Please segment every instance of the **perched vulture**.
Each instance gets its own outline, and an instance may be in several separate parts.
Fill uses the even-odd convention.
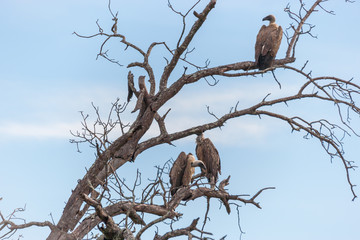
[[[206,168],[204,164],[201,160],[196,160],[194,156],[190,153],[186,155],[185,152],[181,152],[178,157],[175,161],[170,171],[170,182],[171,186],[170,190],[172,197],[176,192],[177,190],[183,186],[188,186],[195,171],[195,167],[201,167],[199,168],[204,169]]]
[[[221,164],[219,155],[217,150],[212,142],[209,138],[204,138],[203,134],[200,134],[196,139],[196,154],[197,158],[202,160],[206,167],[206,170],[202,170],[203,174],[204,172],[210,184],[212,189],[214,189],[218,178],[218,173],[221,174]]]
[[[281,27],[275,23],[275,18],[273,15],[269,15],[261,20],[267,20],[270,22],[268,26],[263,25],[260,30],[257,36],[255,47],[255,61],[259,70],[263,70],[272,66],[274,60],[280,45],[282,39],[283,31]]]

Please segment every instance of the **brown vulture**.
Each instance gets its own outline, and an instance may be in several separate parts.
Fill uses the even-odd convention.
[[[204,169],[206,168],[204,164],[201,160],[196,160],[194,156],[191,153],[187,154],[185,152],[181,152],[178,157],[175,161],[170,171],[170,182],[171,186],[170,190],[172,197],[176,192],[177,190],[183,186],[188,186],[195,171],[195,167],[201,167],[199,168]]]
[[[279,48],[282,39],[283,31],[281,27],[275,23],[275,18],[273,15],[269,15],[262,19],[263,21],[267,20],[270,22],[268,26],[263,25],[260,30],[257,36],[255,47],[255,62],[259,70],[263,70],[272,66],[274,60]]]
[[[212,189],[214,189],[218,178],[218,173],[221,174],[221,164],[219,154],[217,150],[212,142],[209,138],[204,138],[203,134],[200,134],[196,139],[196,154],[197,158],[202,160],[206,167],[206,170],[202,170],[211,186]]]

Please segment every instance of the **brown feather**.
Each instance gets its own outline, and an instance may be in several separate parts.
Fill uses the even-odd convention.
[[[264,38],[264,34],[266,27],[264,24],[259,31],[257,35],[255,47],[255,58],[256,64],[258,63],[258,59],[260,55],[262,47],[262,39]]]
[[[181,152],[178,157],[175,161],[170,171],[170,175],[169,173],[170,178],[170,182],[171,186],[170,190],[172,197],[176,192],[182,185],[182,180],[185,170],[187,162],[186,163],[187,157],[188,156],[184,153],[186,152]]]
[[[131,88],[130,84],[128,82],[128,91],[127,102],[131,102],[130,101],[132,97],[134,92],[133,91]]]
[[[262,70],[271,67],[279,49],[282,38],[283,32],[282,28],[275,23],[271,23],[267,26],[263,25],[260,30],[257,36],[255,47],[255,61],[260,70]]]
[[[196,149],[196,155],[199,160],[203,161],[206,167],[206,170],[202,170],[207,178],[209,183],[214,187],[216,182],[218,178],[218,174],[221,174],[221,164],[219,154],[217,150],[212,142],[208,137],[204,139],[203,135],[201,135],[197,137],[196,142],[197,142]]]
[[[197,161],[194,156],[190,153],[186,155],[184,152],[181,152],[178,157],[175,161],[170,171],[170,182],[171,186],[170,191],[172,196],[175,194],[178,189],[184,186],[189,186],[191,182],[192,176],[194,175],[195,171],[195,167],[206,168],[203,162],[201,161]],[[187,199],[182,199],[185,200]]]

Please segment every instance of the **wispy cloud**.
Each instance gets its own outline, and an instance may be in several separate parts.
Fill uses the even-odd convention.
[[[261,102],[270,92],[272,94],[267,98],[270,99],[282,96],[287,96],[296,93],[299,88],[296,84],[287,86],[286,88],[280,89],[277,84],[272,81],[267,82],[251,83],[244,83],[244,86],[237,85],[222,87],[211,87],[200,89],[202,90],[197,89],[194,91],[188,91],[177,96],[167,104],[175,111],[198,113],[206,108],[204,106],[208,106],[215,111],[228,111],[230,107],[234,107],[239,101],[239,107],[249,107],[254,104]]]
[[[230,147],[237,146],[244,146],[257,145],[264,142],[272,132],[274,128],[269,128],[269,124],[270,125],[276,126],[272,123],[264,124],[260,121],[254,121],[250,119],[237,119],[236,121],[232,121],[227,123],[221,130],[219,129],[209,132],[207,136],[215,140],[212,140],[218,144]]]
[[[37,138],[70,138],[71,136],[69,130],[74,129],[79,127],[79,123],[48,123],[44,124],[28,123],[23,123],[19,122],[17,123],[2,123],[0,127],[0,132],[3,137],[14,137]]]
[[[84,88],[81,94],[70,91],[65,93],[62,91],[48,93],[52,96],[43,96],[36,98],[31,98],[31,113],[36,116],[27,122],[16,121],[16,119],[7,117],[2,119],[0,129],[1,136],[36,138],[71,138],[70,131],[81,130],[80,122],[81,118],[77,111],[83,108],[85,114],[91,114],[88,120],[91,125],[92,118],[94,121],[95,113],[91,106],[91,101],[96,99],[95,105],[100,107],[100,113],[106,118],[111,106],[111,102],[114,102],[118,94],[125,94],[122,90],[116,89],[110,89],[102,87],[90,88]],[[289,88],[288,92],[276,90],[277,86],[272,83],[265,83],[254,87],[251,92],[246,89],[226,88],[207,88],[202,91],[195,91],[191,89],[176,97],[167,104],[160,112],[162,115],[168,108],[172,108],[166,119],[166,126],[169,133],[185,130],[191,127],[215,121],[216,119],[207,113],[206,106],[209,106],[211,111],[220,116],[226,113],[239,101],[239,109],[242,107],[248,107],[262,100],[268,91],[279,92],[286,94],[294,89]],[[216,130],[208,132],[208,136],[217,139],[217,142],[225,145],[238,144],[246,145],[258,142],[266,138],[270,131],[262,122],[249,119],[240,118],[226,123],[220,133]],[[143,139],[158,136],[159,132],[157,124],[154,120],[153,125]],[[123,118],[128,123],[128,119],[132,119],[135,114],[124,114]],[[132,108],[135,103],[133,100],[128,110]],[[26,119],[26,117],[20,117],[20,119]],[[46,104],[45,99],[49,99]]]
[[[230,108],[235,106],[239,100],[238,109],[249,107],[256,103],[261,102],[269,91],[273,92],[272,96],[281,96],[295,93],[296,86],[287,88],[287,90],[279,90],[277,85],[270,83],[261,84],[255,86],[253,90],[232,88],[228,89],[210,88],[203,91],[189,91],[178,96],[163,108],[160,114],[164,114],[164,111],[170,108],[172,109],[167,116],[166,121],[166,126],[169,133],[172,133],[185,130],[192,127],[216,121],[216,119],[207,112],[206,106],[209,106],[211,111],[219,117],[223,114],[228,113]],[[227,146],[247,146],[261,143],[267,139],[279,126],[275,120],[267,119],[265,124],[264,120],[260,120],[256,117],[243,117],[232,120],[230,120],[220,129],[218,128],[206,133],[206,136],[214,140],[217,144],[221,144]],[[145,139],[156,136],[160,133],[156,122],[154,121],[153,125],[144,138]],[[195,140],[192,138],[187,138],[177,141],[185,144]]]
[[[95,107],[99,107],[99,110],[106,120],[109,113],[112,103],[116,101],[117,96],[124,96],[124,92],[118,89],[98,86],[92,87],[87,87],[83,87],[81,92],[71,89],[62,88],[56,89],[52,88],[46,92],[42,92],[37,94],[32,92],[25,101],[8,101],[9,105],[6,107],[9,109],[8,113],[1,116],[0,121],[0,132],[2,136],[13,137],[40,138],[71,138],[70,130],[74,131],[81,130],[81,123],[82,118],[78,111],[84,111],[84,115],[89,114],[89,121],[95,120],[96,115],[95,111],[91,105],[93,101]]]
[[[254,104],[261,102],[268,93],[273,92],[269,99],[282,96],[294,94],[298,88],[291,85],[284,89],[279,89],[276,83],[271,82],[255,84],[251,91],[247,88],[240,89],[238,88],[208,88],[201,91],[189,91],[178,96],[168,104],[165,107],[163,111],[172,108],[166,119],[166,126],[169,133],[171,133],[184,130],[194,126],[216,121],[216,119],[207,112],[206,106],[209,106],[210,111],[219,117],[229,112],[230,108],[235,106],[239,101],[238,109],[250,107]],[[230,146],[247,146],[260,143],[264,141],[275,131],[280,128],[277,121],[272,119],[260,120],[256,117],[243,117],[232,120],[230,120],[220,129],[215,129],[206,133],[206,136],[214,140],[219,144]],[[146,137],[147,138],[156,136],[159,132],[155,121],[152,127]],[[180,141],[185,143],[194,140],[189,138]]]

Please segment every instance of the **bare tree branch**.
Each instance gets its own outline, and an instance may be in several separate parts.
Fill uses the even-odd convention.
[[[179,189],[172,198],[169,193],[169,183],[164,178],[168,164],[157,168],[155,179],[142,180],[140,171],[136,172],[134,183],[130,184],[117,173],[118,169],[126,163],[135,161],[138,155],[152,147],[163,144],[173,144],[176,140],[224,126],[228,120],[248,116],[260,117],[265,116],[287,122],[293,131],[303,132],[306,137],[316,138],[330,157],[340,159],[344,166],[347,180],[355,200],[357,196],[348,170],[356,168],[353,162],[344,157],[343,139],[351,135],[360,136],[360,130],[351,125],[351,115],[360,116],[360,108],[357,102],[360,95],[360,86],[350,80],[327,76],[312,77],[310,73],[305,72],[306,62],[301,69],[287,65],[295,62],[295,50],[301,35],[307,34],[314,37],[313,30],[314,26],[307,21],[318,9],[333,14],[323,6],[324,0],[315,0],[308,10],[303,1],[299,0],[300,5],[297,11],[290,10],[290,4],[285,9],[292,23],[286,33],[288,44],[285,58],[275,60],[273,67],[259,71],[254,61],[233,62],[211,67],[209,61],[205,61],[205,67],[201,67],[189,61],[189,56],[196,49],[189,47],[216,4],[216,0],[208,0],[202,11],[198,10],[201,1],[197,0],[184,12],[179,11],[168,1],[169,8],[182,19],[182,29],[173,50],[164,42],[151,42],[145,51],[128,40],[118,29],[118,13],[114,14],[109,0],[108,8],[112,18],[112,28],[105,31],[96,20],[97,33],[87,36],[73,32],[76,36],[87,39],[99,37],[103,39],[97,56],[122,66],[119,61],[110,57],[106,48],[111,39],[120,39],[121,46],[132,49],[139,58],[135,61],[127,64],[127,68],[141,69],[147,76],[136,76],[139,85],[135,88],[133,73],[129,71],[126,82],[128,90],[127,102],[123,103],[118,99],[113,103],[107,115],[100,114],[100,109],[92,103],[95,119],[94,123],[90,121],[90,114],[80,113],[82,118],[81,131],[71,132],[74,137],[71,142],[75,143],[79,151],[79,144],[86,143],[95,149],[96,159],[72,192],[67,202],[62,215],[56,226],[49,222],[33,222],[18,224],[14,222],[13,213],[6,219],[1,213],[0,232],[6,229],[2,237],[8,237],[17,230],[33,226],[49,227],[51,231],[48,240],[81,239],[97,226],[108,239],[118,235],[131,239],[139,239],[148,230],[171,221],[168,232],[156,235],[154,239],[168,239],[180,236],[203,239],[203,235],[211,233],[204,232],[210,209],[210,198],[218,199],[225,207],[226,211],[230,214],[232,204],[236,206],[249,204],[261,209],[258,199],[264,190],[275,189],[271,187],[261,189],[251,196],[231,194],[224,188],[229,184],[230,176],[219,183],[217,190],[209,188],[201,180],[204,174],[200,174],[193,184]],[[166,119],[170,109],[162,109],[164,105],[181,91],[183,87],[204,79],[213,79],[214,83],[208,81],[208,85],[216,85],[220,78],[227,78],[264,75],[270,71],[281,88],[279,75],[273,74],[276,68],[281,68],[303,78],[303,83],[296,93],[273,98],[269,93],[255,104],[243,109],[238,109],[238,102],[227,114],[218,114],[208,109],[209,114],[215,117],[214,121],[204,122],[196,126],[187,126],[179,132],[168,132]],[[295,110],[294,115],[273,111],[271,107],[306,100],[318,101],[331,105],[339,118],[338,124],[320,116],[314,120],[304,116],[303,112]],[[201,231],[196,227],[199,219],[194,219],[190,225],[183,228],[173,229],[172,222],[177,221],[184,214],[176,209],[181,205],[186,206],[187,202],[206,197],[208,203]],[[157,80],[150,60],[156,47],[162,47],[170,57]],[[132,123],[124,123],[122,114],[127,111],[127,105],[134,94],[137,99],[135,108],[132,112],[136,117]],[[160,132],[156,137],[143,138],[155,119]],[[177,77],[172,73],[182,60],[184,70]],[[188,17],[192,11],[196,18],[190,27]],[[120,133],[114,141],[109,135],[118,129]],[[101,221],[106,227],[98,227]],[[146,84],[151,85],[148,92]],[[161,116],[160,111],[166,113]]]

